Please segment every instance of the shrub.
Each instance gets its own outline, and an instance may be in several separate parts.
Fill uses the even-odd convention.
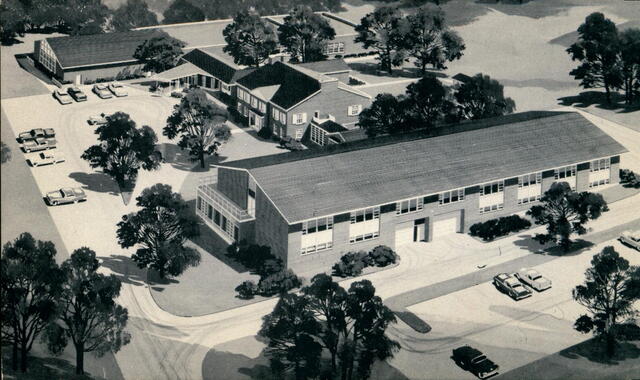
[[[349,76],[349,85],[357,86],[358,85],[362,85],[366,84],[365,82],[357,78]]]
[[[260,129],[257,134],[260,138],[267,139],[271,138],[273,136],[273,132],[270,127],[265,126]]]
[[[238,298],[245,299],[252,299],[257,292],[258,287],[256,285],[253,281],[248,280],[243,282],[235,288],[235,289],[238,294]]]
[[[381,245],[374,248],[369,254],[370,259],[373,264],[379,267],[383,267],[387,266],[396,262],[397,256],[395,252],[390,248],[386,246]]]
[[[259,267],[257,271],[259,275],[265,277],[270,275],[281,271],[285,269],[283,265],[282,260],[278,258],[269,258],[264,261]]]
[[[479,237],[486,241],[490,241],[500,236],[505,236],[512,232],[516,232],[530,227],[532,222],[517,215],[510,215],[512,216],[502,217],[498,219],[494,219],[472,225],[470,228],[470,235]]]
[[[257,273],[261,271],[262,266],[269,260],[277,260],[277,258],[271,254],[270,247],[266,246],[262,246],[255,244],[247,244],[243,241],[238,244],[234,243],[227,248],[227,255]]]
[[[258,294],[268,297],[278,294],[282,294],[287,292],[292,289],[300,287],[302,283],[300,278],[290,269],[286,269],[272,274],[266,277],[261,278],[258,284]]]
[[[357,276],[361,274],[363,269],[372,264],[371,258],[367,252],[361,251],[356,252],[349,252],[342,256],[339,262],[332,267],[334,274],[338,276],[343,277]]]
[[[291,151],[295,151],[302,150],[304,147],[300,142],[288,136],[279,141],[279,145],[283,148],[287,149]]]
[[[632,171],[628,169],[622,169],[619,171],[620,175],[620,181],[623,185],[625,187],[640,188],[640,176]]]

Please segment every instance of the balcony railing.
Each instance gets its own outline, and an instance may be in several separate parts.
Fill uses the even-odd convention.
[[[198,192],[206,196],[207,199],[213,203],[213,207],[233,218],[238,222],[245,222],[254,219],[254,216],[248,211],[254,211],[244,209],[228,198],[217,189],[217,174],[201,178],[199,181]]]

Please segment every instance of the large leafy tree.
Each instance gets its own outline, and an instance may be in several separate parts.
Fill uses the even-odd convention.
[[[234,17],[233,22],[225,27],[223,34],[227,43],[223,50],[228,53],[234,58],[234,62],[238,64],[257,67],[268,58],[270,54],[276,50],[277,46],[277,38],[274,29],[254,11],[240,11]]]
[[[61,29],[72,35],[85,35],[103,33],[107,19],[110,13],[108,8],[99,0],[66,0],[60,4],[61,9],[57,12],[61,17],[62,24]]]
[[[580,80],[584,88],[605,88],[607,102],[611,104],[611,91],[621,86],[621,70],[618,57],[619,45],[618,31],[614,23],[598,11],[587,16],[584,23],[578,28],[579,40],[566,50],[573,60],[579,62],[579,66],[569,72],[576,80]]]
[[[144,189],[136,199],[139,211],[123,216],[122,221],[118,223],[117,235],[119,243],[124,249],[137,245],[141,246],[132,257],[140,268],[148,267],[157,271],[161,278],[168,275],[177,276],[184,272],[189,266],[197,266],[200,261],[200,255],[195,249],[183,246],[186,240],[199,235],[198,220],[180,194],[172,192],[171,185],[157,184],[149,188]]]
[[[625,100],[627,104],[632,104],[640,91],[640,29],[636,28],[631,28],[620,32],[620,43],[621,71],[622,76],[623,86],[625,93]]]
[[[587,309],[590,315],[582,315],[576,321],[574,327],[579,331],[585,333],[592,332],[605,342],[607,355],[612,356],[615,352],[617,341],[626,338],[619,330],[619,322],[637,314],[634,304],[640,300],[640,267],[630,266],[628,261],[619,255],[612,246],[608,246],[592,258],[590,267],[585,271],[585,283],[577,286],[573,291],[573,296],[576,301]]]
[[[200,162],[201,167],[205,168],[205,156],[217,153],[218,148],[231,138],[230,128],[225,123],[228,118],[227,111],[213,102],[204,90],[197,88],[190,90],[181,100],[179,104],[175,105],[173,113],[168,118],[163,134],[171,139],[181,136],[177,145],[183,149],[188,149],[192,160]]]
[[[372,48],[376,50],[381,69],[391,73],[393,66],[399,66],[403,61],[405,57],[405,39],[406,35],[409,31],[403,25],[401,12],[395,7],[389,6],[383,6],[376,9],[362,18],[360,24],[355,29],[358,34],[354,41],[361,43],[365,49]]]
[[[193,4],[188,0],[175,0],[170,5],[163,13],[163,23],[166,24],[193,22],[201,21],[205,20],[205,15],[201,8]]]
[[[503,86],[497,81],[492,79],[487,75],[479,74],[474,76],[469,80],[461,85],[456,91],[454,95],[458,105],[459,118],[474,120],[505,115],[513,112],[516,108],[515,102],[510,98],[504,96],[504,91]]]
[[[12,345],[12,367],[17,370],[18,356],[20,360],[20,370],[26,373],[28,364],[28,355],[36,339],[45,328],[56,316],[58,303],[62,292],[63,274],[55,261],[56,250],[53,242],[36,240],[29,234],[25,232],[20,235],[17,239],[4,245],[0,262],[1,273],[2,277],[0,286],[2,305],[2,341]]]
[[[141,45],[137,47],[134,53],[134,57],[144,63],[144,70],[159,73],[175,67],[178,63],[180,58],[183,54],[182,48],[186,45],[183,42],[166,34],[163,34],[144,41]]]
[[[608,211],[607,203],[600,194],[585,192],[578,193],[572,190],[567,182],[559,182],[551,185],[541,198],[541,204],[532,207],[526,213],[533,218],[536,224],[546,226],[547,234],[537,234],[533,238],[543,244],[550,241],[558,243],[566,252],[571,248],[572,242],[570,238],[573,233],[580,235],[587,233],[584,225],[589,221],[599,218],[603,212]]]
[[[0,41],[3,43],[9,43],[13,42],[16,36],[24,34],[26,27],[28,16],[24,6],[20,0],[5,0],[0,5]]]
[[[156,14],[151,11],[144,0],[128,0],[113,11],[111,25],[117,31],[126,31],[138,27],[157,25],[158,21]]]
[[[128,318],[127,309],[117,304],[114,300],[120,295],[121,283],[113,274],[108,276],[98,273],[99,265],[95,252],[87,247],[83,247],[74,251],[69,258],[61,266],[65,278],[62,296],[60,300],[60,313],[59,318],[47,328],[47,339],[49,348],[55,353],[61,352],[67,345],[70,339],[76,351],[76,374],[84,374],[84,353],[92,352],[99,357],[108,352],[116,352],[130,341],[130,334],[125,329]]]
[[[414,128],[430,128],[449,117],[455,112],[454,105],[448,90],[436,77],[427,75],[423,77],[417,82],[411,83],[407,88],[406,93],[407,99],[406,103],[407,105],[406,109],[410,116],[411,120],[411,126]]]
[[[327,40],[333,40],[335,36],[335,31],[325,19],[316,13],[308,6],[297,6],[283,19],[283,24],[278,27],[278,38],[280,43],[291,56],[294,61],[301,62],[306,62],[322,60],[326,58],[324,51]]]
[[[427,65],[431,65],[437,69],[446,69],[446,62],[462,58],[465,47],[463,40],[456,32],[449,29],[446,25],[444,12],[437,6],[431,4],[427,4],[408,16],[406,20],[410,32],[406,33],[405,44],[407,48],[409,56],[415,58],[415,65],[420,68],[424,75]]]
[[[87,160],[93,168],[101,168],[104,173],[112,177],[120,187],[125,187],[128,181],[135,181],[140,168],[147,170],[156,170],[160,164],[160,153],[155,150],[155,145],[157,138],[153,130],[147,126],[136,128],[136,124],[126,113],[118,112],[112,115],[106,116],[107,123],[97,128],[95,132],[98,136],[99,144],[91,146],[80,157]]]
[[[378,135],[400,133],[409,130],[409,126],[407,110],[407,101],[399,98],[387,93],[383,93],[377,95],[373,103],[359,114],[359,119],[357,124],[360,128],[364,129],[368,137],[374,137]]]

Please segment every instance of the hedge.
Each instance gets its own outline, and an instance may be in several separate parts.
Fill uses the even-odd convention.
[[[365,268],[371,266],[384,267],[394,263],[397,261],[397,255],[390,247],[380,245],[369,252],[361,251],[353,252],[349,252],[343,255],[337,263],[333,265],[332,269],[334,275],[341,277],[352,277],[360,275]]]
[[[494,219],[479,223],[473,224],[470,228],[470,235],[479,237],[486,241],[490,241],[498,237],[507,235],[512,232],[516,232],[530,227],[532,222],[517,215],[510,215],[512,216],[502,217],[498,219]]]
[[[624,187],[639,188],[640,188],[640,176],[632,171],[627,169],[622,169],[619,171],[620,181]]]

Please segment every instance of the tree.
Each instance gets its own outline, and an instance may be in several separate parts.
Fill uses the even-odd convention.
[[[194,249],[184,246],[186,240],[199,235],[198,220],[179,193],[173,193],[170,185],[157,184],[143,190],[140,196],[136,198],[137,206],[143,208],[137,212],[122,216],[122,221],[118,223],[117,237],[120,245],[124,248],[128,248],[137,245],[141,246],[132,257],[140,268],[148,267],[157,271],[161,278],[165,278],[166,275],[177,276],[184,272],[188,266],[197,266],[200,261],[200,254]]]
[[[144,71],[163,72],[176,66],[183,53],[182,49],[185,45],[183,42],[163,33],[164,34],[144,41],[141,45],[137,47],[134,53],[134,57],[144,63]]]
[[[199,160],[201,167],[205,168],[205,155],[217,154],[218,148],[231,138],[230,128],[225,123],[228,118],[228,113],[209,99],[207,94],[204,90],[196,88],[189,91],[174,108],[173,114],[168,117],[163,133],[171,140],[180,135],[178,146],[184,149],[189,149],[189,153],[193,161]]]
[[[113,274],[108,276],[98,273],[99,265],[95,252],[87,247],[83,247],[74,251],[69,258],[61,266],[65,278],[62,297],[60,299],[60,318],[47,328],[47,340],[49,349],[55,353],[60,353],[67,345],[69,338],[73,344],[76,352],[76,374],[84,374],[84,353],[93,352],[98,358],[109,352],[116,352],[130,341],[130,334],[125,329],[128,318],[127,309],[117,304],[114,300],[120,295],[121,283]]]
[[[640,29],[636,28],[630,28],[620,33],[619,39],[620,43],[621,71],[623,83],[623,87],[625,92],[625,100],[628,105],[633,103],[640,90]]]
[[[612,356],[615,352],[616,344],[619,339],[625,339],[618,331],[619,321],[624,318],[636,315],[637,311],[634,307],[634,303],[640,300],[640,267],[630,266],[628,261],[619,255],[612,246],[607,246],[591,259],[591,267],[586,270],[585,275],[586,279],[584,283],[573,289],[573,298],[581,305],[587,308],[590,315],[582,315],[576,321],[574,327],[582,333],[594,332],[594,334],[605,342],[607,355]]]
[[[413,128],[430,128],[451,115],[455,110],[448,91],[436,77],[432,76],[425,76],[417,82],[412,83],[408,86],[406,91],[407,99],[407,110],[412,120],[411,124]]]
[[[126,113],[118,112],[112,115],[106,116],[107,123],[97,128],[95,132],[98,136],[99,144],[91,146],[80,156],[89,162],[92,168],[102,168],[104,173],[114,178],[121,188],[125,187],[127,181],[135,181],[140,168],[147,170],[154,170],[160,167],[160,153],[155,150],[156,136],[152,129],[146,125],[138,129],[135,122]]]
[[[3,164],[11,160],[12,156],[12,155],[10,147],[3,142],[0,142],[0,147],[1,163]]]
[[[368,137],[373,137],[383,134],[390,134],[403,132],[409,129],[409,125],[407,120],[406,101],[387,93],[383,93],[377,95],[370,107],[363,110],[359,115],[359,120],[357,124],[360,128],[364,129]]]
[[[277,40],[276,35],[272,27],[267,24],[256,12],[250,11],[240,11],[235,16],[232,23],[226,26],[223,32],[227,45],[223,48],[224,52],[228,53],[234,58],[234,62],[238,64],[257,67],[269,57],[269,55],[277,49]]]
[[[617,29],[614,23],[598,11],[587,16],[584,23],[578,28],[579,40],[566,50],[573,60],[581,63],[569,73],[576,79],[581,81],[581,86],[588,88],[605,87],[607,104],[611,104],[611,90],[618,88],[621,84],[621,76],[618,56],[619,46],[619,41]]]
[[[113,13],[112,18],[112,26],[117,31],[126,31],[138,27],[157,25],[158,21],[156,14],[151,11],[144,0],[127,0],[124,4],[120,5]]]
[[[335,31],[325,19],[319,15],[313,12],[311,8],[307,6],[296,6],[291,11],[284,19],[282,24],[278,28],[278,38],[280,43],[296,62],[309,62],[322,60],[326,58],[324,52],[326,41],[335,39]]]
[[[314,317],[313,313],[308,306],[308,298],[292,294],[283,294],[271,313],[263,317],[263,324],[258,334],[269,340],[266,353],[270,360],[272,371],[277,374],[293,371],[297,380],[316,378],[319,374],[322,346],[315,340],[315,336],[320,330],[320,324]]]
[[[171,4],[163,13],[163,24],[169,24],[190,22],[205,21],[205,16],[201,8],[194,5],[189,0],[174,0]]]
[[[366,50],[372,47],[378,52],[377,60],[379,60],[381,69],[390,73],[392,72],[392,66],[398,66],[403,62],[405,53],[405,36],[409,32],[402,22],[402,15],[396,7],[387,6],[383,6],[376,9],[362,18],[360,24],[356,26],[355,30],[358,34],[354,42],[361,43]]]
[[[600,217],[602,213],[608,211],[607,205],[601,194],[585,192],[578,193],[572,190],[567,182],[559,182],[551,185],[550,189],[546,191],[540,200],[542,204],[531,207],[526,213],[533,218],[536,224],[547,226],[547,234],[538,234],[533,238],[543,244],[552,241],[560,245],[566,253],[570,249],[572,242],[570,238],[573,233],[580,235],[587,233],[584,224]]]
[[[515,102],[510,98],[504,96],[503,86],[497,81],[492,79],[487,75],[479,73],[463,84],[457,89],[454,95],[458,105],[459,116],[463,119],[468,119],[475,120],[505,115],[511,113],[516,109]]]
[[[0,42],[5,43],[10,43],[14,42],[16,36],[24,34],[26,27],[26,21],[28,16],[24,7],[20,0],[5,0],[0,5]]]
[[[20,357],[20,371],[27,372],[28,355],[36,338],[55,317],[57,312],[57,304],[62,291],[63,274],[55,261],[56,250],[53,242],[35,240],[31,234],[24,232],[17,239],[4,245],[0,264],[2,277],[0,286],[2,303],[2,338],[3,344],[8,343],[12,344],[12,367],[17,370],[18,356]]]
[[[442,5],[448,2],[450,0],[401,0],[402,6],[405,7],[409,8],[418,7],[425,5],[434,4],[438,6]]]
[[[60,3],[60,8],[53,14],[59,14],[61,23],[60,29],[72,35],[86,35],[103,33],[106,22],[110,12],[108,8],[99,0],[66,0]]]
[[[465,46],[461,37],[455,32],[449,29],[446,25],[444,12],[437,6],[427,4],[417,10],[417,13],[407,16],[406,22],[411,33],[406,33],[405,43],[408,51],[408,55],[415,58],[415,65],[421,69],[421,74],[425,73],[427,65],[431,65],[437,69],[447,69],[445,62],[456,60],[462,57]]]

